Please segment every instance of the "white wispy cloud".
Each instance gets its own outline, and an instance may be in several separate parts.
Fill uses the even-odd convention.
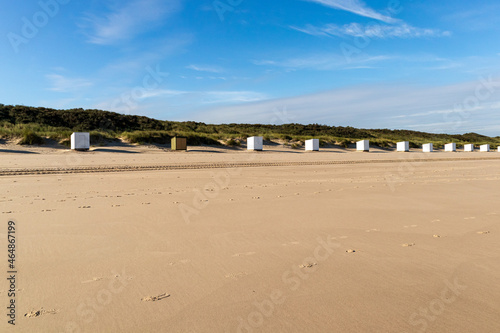
[[[263,100],[268,99],[267,95],[262,93],[251,91],[210,91],[201,93],[202,99],[202,103],[206,104],[221,103],[219,104],[234,103],[243,103],[254,102]]]
[[[47,89],[56,92],[72,92],[80,90],[89,87],[93,85],[92,81],[86,79],[80,78],[69,78],[59,74],[49,74],[45,76],[50,82],[50,87]]]
[[[381,22],[382,23],[371,23],[367,24],[351,23],[343,25],[332,24],[328,24],[321,26],[307,25],[304,27],[290,26],[290,28],[313,36],[325,36],[373,38],[381,39],[392,38],[411,38],[434,37],[441,37],[450,36],[452,32],[437,29],[423,28],[415,27],[400,20],[378,12],[370,8],[360,1],[356,0],[306,0],[306,1],[318,3],[331,8],[347,11],[361,16],[371,18]]]
[[[364,25],[357,23],[351,23],[340,26],[335,24],[328,24],[321,27],[310,25],[302,28],[291,26],[292,29],[314,36],[328,36],[374,38],[380,39],[393,38],[409,38],[432,37],[442,37],[451,35],[450,31],[443,31],[436,29],[431,29],[414,27],[405,23],[397,25],[374,24]]]
[[[188,118],[214,123],[271,123],[275,115],[273,110],[285,108],[290,118],[299,123],[321,123],[331,125],[370,128],[416,129],[425,131],[441,133],[461,133],[475,131],[484,134],[496,136],[500,134],[500,125],[496,125],[496,133],[490,128],[492,124],[500,124],[500,77],[492,79],[491,87],[484,85],[483,80],[472,81],[458,84],[431,87],[397,84],[385,85],[377,84],[337,89],[319,93],[285,98],[266,100],[227,107],[219,106],[190,115]],[[477,100],[478,105],[470,105],[470,101],[474,99],[478,90],[482,98]]]
[[[315,54],[311,55],[281,60],[253,60],[253,64],[261,66],[273,66],[296,70],[306,69],[321,70],[339,70],[365,68],[371,68],[373,64],[389,60],[395,58],[391,56],[381,55],[376,56],[360,55],[348,63],[344,56],[336,54]]]
[[[313,2],[332,8],[347,11],[355,14],[361,16],[370,18],[384,22],[389,23],[395,23],[399,21],[387,15],[382,14],[369,7],[361,1],[357,0],[307,0],[305,1]]]
[[[166,97],[170,97],[182,95],[188,93],[187,91],[174,90],[164,89],[155,89],[151,90],[147,90],[141,95],[139,99],[144,99],[158,97],[162,96]]]
[[[143,114],[145,110],[156,113],[160,110],[168,109],[170,113],[174,110],[185,110],[185,108],[199,108],[204,106],[225,105],[232,105],[245,103],[256,102],[269,99],[268,95],[259,92],[251,91],[187,91],[168,89],[156,89],[143,91],[140,96],[132,97],[133,88],[127,91],[115,94],[114,97],[107,96],[106,98],[91,107],[95,108],[124,113],[128,114],[133,113],[139,113]]]
[[[167,16],[179,10],[181,4],[181,0],[171,0],[167,1],[159,0],[129,0],[121,3],[120,7],[103,16],[98,16],[89,14],[85,19],[85,23],[83,27],[89,30],[87,33],[89,37],[88,42],[96,44],[112,44],[118,41],[128,40],[143,32],[148,30],[163,22]]]
[[[223,72],[223,69],[217,66],[198,65],[192,64],[188,66],[185,68],[190,69],[196,71],[206,72],[215,73],[219,73]]]

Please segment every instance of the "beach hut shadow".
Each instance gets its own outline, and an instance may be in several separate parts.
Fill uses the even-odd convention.
[[[116,153],[133,154],[137,154],[141,152],[121,149],[103,148],[96,148],[98,149],[93,149],[90,151],[95,152],[103,152]]]
[[[39,153],[31,151],[23,150],[4,149],[3,149],[0,149],[0,153],[8,153],[25,154],[39,154]]]

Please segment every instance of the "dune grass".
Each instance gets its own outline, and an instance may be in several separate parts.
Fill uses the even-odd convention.
[[[173,136],[182,136],[187,138],[188,145],[223,145],[235,147],[245,142],[248,136],[263,136],[265,141],[285,144],[288,146],[301,147],[307,139],[318,138],[321,146],[335,145],[347,148],[352,146],[358,140],[369,139],[372,147],[394,148],[399,141],[410,141],[410,148],[420,148],[425,143],[433,143],[436,149],[441,149],[446,143],[455,142],[458,149],[471,142],[477,147],[483,144],[490,144],[493,149],[500,145],[500,137],[489,137],[475,133],[469,133],[461,135],[437,134],[405,130],[373,129],[359,129],[351,127],[331,126],[312,124],[307,125],[297,124],[270,125],[262,124],[225,124],[215,125],[189,121],[183,122],[164,121],[140,116],[124,115],[108,111],[79,109],[65,110],[6,105],[0,104],[0,138],[16,141],[22,144],[42,144],[48,139],[69,146],[69,137],[74,131],[90,132],[91,145],[102,145],[115,140],[121,140],[134,144],[168,144]]]

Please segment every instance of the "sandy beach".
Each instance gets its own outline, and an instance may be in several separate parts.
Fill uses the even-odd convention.
[[[452,332],[500,332],[500,190],[500,153],[400,153],[374,149],[369,153],[357,153],[348,149],[327,148],[317,153],[268,146],[264,152],[192,146],[188,152],[169,152],[155,147],[93,147],[90,152],[78,153],[63,149],[7,147],[0,148],[0,206],[3,271],[7,272],[7,221],[16,222],[16,327],[7,323],[9,281],[4,278],[0,288],[4,320],[0,324],[1,332]]]

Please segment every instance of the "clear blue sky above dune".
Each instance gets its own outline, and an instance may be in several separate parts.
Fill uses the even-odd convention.
[[[95,108],[171,120],[193,120],[211,123],[240,122],[276,124],[294,122],[376,128],[400,128],[436,132],[461,133],[473,131],[494,136],[500,135],[500,26],[497,19],[500,15],[500,3],[496,1],[435,1],[285,0],[265,1],[233,0],[208,1],[162,0],[83,1],[69,0],[44,0],[19,3],[11,1],[0,13],[0,28],[2,32],[0,60],[0,103],[61,108]]]

